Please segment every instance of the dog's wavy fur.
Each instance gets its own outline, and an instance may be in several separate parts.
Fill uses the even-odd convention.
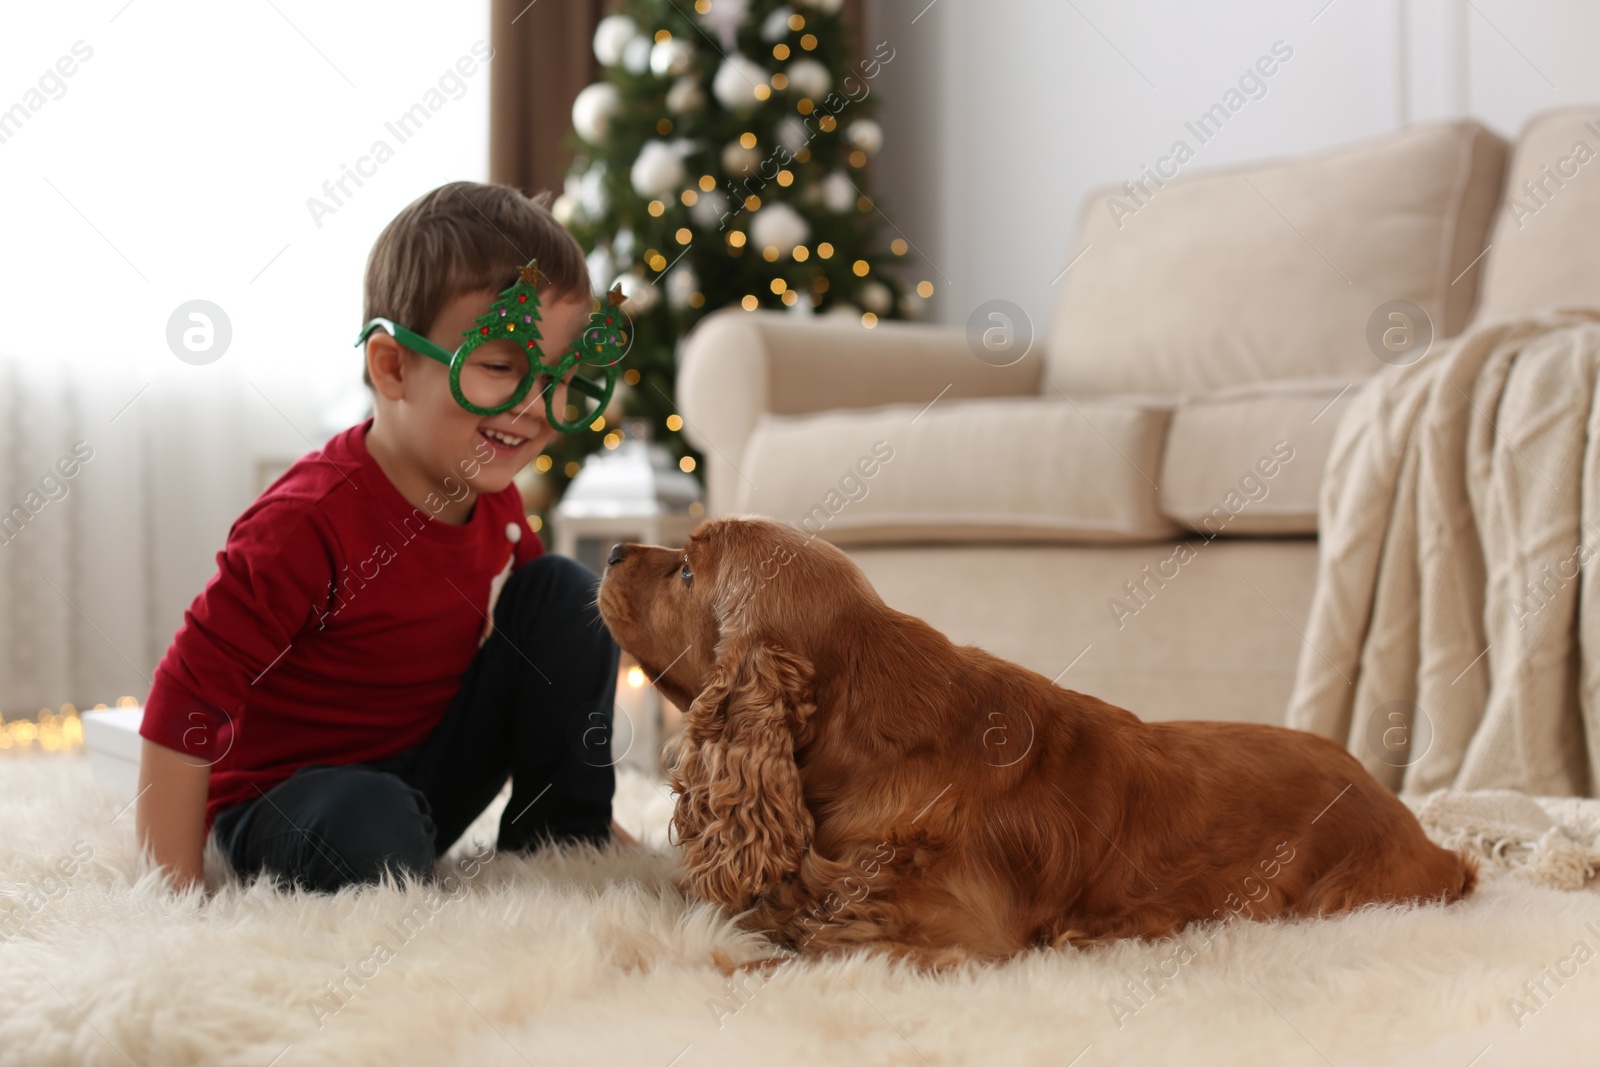
[[[1171,935],[1195,920],[1338,914],[1367,904],[1459,900],[1476,884],[1475,861],[1430,843],[1409,810],[1340,746],[1322,737],[1278,727],[1199,721],[1151,723],[972,646],[956,646],[930,625],[886,606],[843,551],[782,524],[760,519],[725,519],[701,525],[685,549],[629,544],[614,550],[597,601],[610,631],[687,719],[667,752],[687,889],[696,897],[723,905],[791,950],[818,952],[870,946],[928,965],[1007,957],[1028,948]]]

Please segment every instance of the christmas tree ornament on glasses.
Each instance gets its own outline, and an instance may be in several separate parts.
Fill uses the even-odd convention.
[[[463,343],[452,353],[422,335],[387,318],[374,318],[364,326],[355,344],[363,344],[374,330],[382,328],[407,348],[448,367],[451,393],[462,408],[479,416],[497,415],[521,404],[536,382],[541,382],[549,424],[564,433],[576,433],[594,422],[613,395],[620,364],[632,341],[632,329],[620,306],[625,299],[617,286],[596,302],[597,306],[572,346],[558,361],[547,363],[540,348],[538,280],[542,279],[535,260],[520,268],[517,279],[463,335]],[[577,411],[572,420],[556,410],[556,385],[570,373],[564,407]]]

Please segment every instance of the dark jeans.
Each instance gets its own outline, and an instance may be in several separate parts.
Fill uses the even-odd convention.
[[[309,888],[331,892],[349,884],[376,881],[384,870],[425,876],[511,777],[513,794],[498,826],[498,850],[532,849],[547,841],[582,840],[600,844],[609,841],[614,775],[610,740],[619,651],[595,608],[598,577],[582,564],[562,556],[545,554],[510,575],[496,604],[494,632],[477,654],[445,716],[421,745],[388,760],[369,764],[307,766],[263,794],[219,813],[214,825],[217,843],[239,874],[268,873]]]

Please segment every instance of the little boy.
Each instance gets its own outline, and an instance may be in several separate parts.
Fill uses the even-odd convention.
[[[576,561],[547,554],[528,525],[513,477],[553,439],[542,394],[554,388],[556,412],[564,411],[567,385],[542,374],[515,405],[497,414],[474,414],[439,356],[459,349],[464,334],[518,278],[536,282],[541,361],[553,366],[587,324],[593,301],[582,250],[539,201],[503,186],[458,182],[433,190],[404,209],[377,238],[366,269],[364,321],[388,320],[366,336],[364,378],[373,391],[374,415],[298,461],[248,508],[231,529],[215,575],[194,602],[157,672],[144,710],[138,836],[182,888],[199,881],[207,831],[241,876],[262,872],[321,891],[378,879],[384,871],[424,875],[511,778],[512,796],[499,825],[498,849],[532,848],[547,840],[609,841],[614,778],[608,743],[619,652],[595,608],[597,576]],[[516,381],[534,366],[511,340],[474,348],[472,373]],[[429,359],[396,339],[409,330],[438,345]]]

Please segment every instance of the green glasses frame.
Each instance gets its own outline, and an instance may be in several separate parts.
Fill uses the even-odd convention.
[[[537,343],[538,297],[535,284],[540,276],[533,261],[520,271],[520,277],[463,336],[463,343],[452,353],[426,337],[390,319],[377,316],[365,324],[355,343],[363,344],[375,329],[383,329],[407,348],[448,367],[451,392],[458,405],[472,414],[487,416],[504,413],[522,402],[540,375],[549,375],[552,384],[544,393],[548,422],[563,433],[576,433],[593,423],[615,392],[618,367],[632,337],[619,307],[623,300],[620,289],[611,290],[571,348],[553,367],[545,364]],[[513,340],[522,342],[531,353],[528,370],[506,401],[493,407],[475,404],[465,396],[459,380],[467,358],[481,344],[490,340]],[[555,385],[579,364],[604,370],[604,380],[595,380],[575,373],[567,386],[595,401],[594,412],[570,422],[555,412]],[[523,330],[518,336],[516,316],[507,313],[513,310],[521,312]]]

